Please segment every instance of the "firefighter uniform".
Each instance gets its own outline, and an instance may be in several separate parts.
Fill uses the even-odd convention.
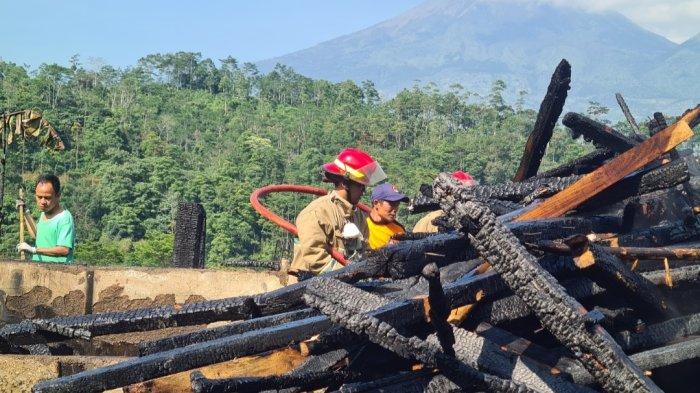
[[[349,222],[355,223],[362,235],[360,248],[364,248],[364,239],[367,239],[368,232],[364,214],[338,195],[334,190],[327,195],[317,198],[301,211],[296,220],[299,241],[294,248],[294,255],[290,272],[307,271],[317,274],[343,267],[330,257],[329,246],[347,256],[351,255],[358,246],[351,244],[347,244],[342,235],[344,226]]]
[[[436,218],[440,217],[445,213],[441,210],[436,211],[430,212],[427,214],[416,223],[413,229],[414,233],[420,232],[431,233],[437,233],[439,228],[431,223]]]

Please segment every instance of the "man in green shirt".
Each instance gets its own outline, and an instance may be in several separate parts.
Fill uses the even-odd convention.
[[[72,214],[60,206],[60,181],[56,175],[43,175],[38,178],[35,194],[37,204],[42,213],[36,224],[36,246],[34,247],[24,242],[20,243],[17,247],[17,251],[26,251],[33,254],[32,260],[41,262],[72,263],[74,259],[73,254],[75,247],[75,230]]]

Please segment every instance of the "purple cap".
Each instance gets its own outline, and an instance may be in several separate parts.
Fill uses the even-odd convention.
[[[391,202],[401,201],[402,202],[408,202],[409,198],[405,195],[399,192],[396,187],[391,184],[387,183],[382,184],[377,186],[373,189],[371,197],[372,202],[379,200],[383,200]]]

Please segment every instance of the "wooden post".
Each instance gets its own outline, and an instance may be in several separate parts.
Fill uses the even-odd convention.
[[[202,204],[194,203],[181,202],[178,207],[178,211],[175,224],[172,266],[176,267],[197,268],[204,268],[206,233],[206,214]]]
[[[19,242],[21,243],[25,242],[24,237],[25,220],[24,213],[24,191],[21,186],[19,189],[19,199],[22,203],[18,205],[19,225]],[[20,253],[20,260],[26,260],[25,250],[21,250]]]

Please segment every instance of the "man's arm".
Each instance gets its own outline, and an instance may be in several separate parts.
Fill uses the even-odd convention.
[[[55,246],[53,247],[46,247],[36,248],[36,254],[51,256],[67,256],[70,252],[70,248],[63,246]]]

